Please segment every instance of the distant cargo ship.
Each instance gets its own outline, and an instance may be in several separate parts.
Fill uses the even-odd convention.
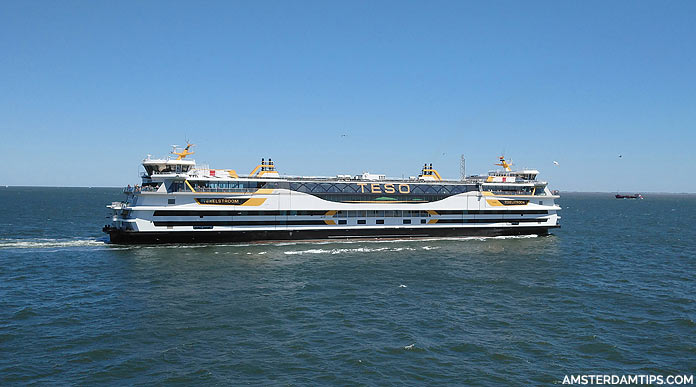
[[[207,168],[185,158],[191,153],[191,143],[183,150],[174,149],[172,153],[178,156],[161,159],[146,158],[143,163],[142,185],[124,189],[126,200],[112,203],[112,223],[103,228],[113,243],[167,243],[356,238],[364,237],[379,238],[519,235],[524,234],[547,234],[549,230],[559,226],[558,206],[553,201],[559,197],[550,193],[546,182],[536,180],[538,170],[512,171],[503,156],[500,160],[501,170],[460,180],[445,180],[430,164],[423,167],[419,175],[406,179],[393,179],[380,174],[340,175],[325,178],[280,176],[272,159],[264,160],[247,175],[240,175],[235,170]]]

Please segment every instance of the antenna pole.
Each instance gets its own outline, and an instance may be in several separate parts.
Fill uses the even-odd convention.
[[[466,165],[465,164],[465,155],[463,154],[461,154],[460,159],[460,180],[465,180],[466,176],[465,169]]]

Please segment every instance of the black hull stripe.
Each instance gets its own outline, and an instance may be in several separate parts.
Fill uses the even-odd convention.
[[[451,237],[472,236],[489,236],[526,235],[530,234],[543,235],[548,234],[549,229],[554,227],[511,227],[507,228],[495,227],[485,227],[467,228],[463,227],[441,228],[416,228],[387,230],[383,229],[340,229],[306,230],[232,231],[218,231],[138,232],[118,230],[110,230],[110,239],[112,243],[123,244],[185,243],[209,243],[296,240],[317,239],[383,238]]]

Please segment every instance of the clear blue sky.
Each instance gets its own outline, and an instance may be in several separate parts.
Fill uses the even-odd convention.
[[[166,155],[170,144],[183,144],[186,136],[197,144],[195,159],[215,167],[250,171],[261,157],[273,157],[281,173],[313,175],[378,172],[393,176],[416,175],[423,163],[432,162],[446,177],[459,177],[459,154],[466,154],[468,173],[486,173],[502,151],[519,166],[536,167],[552,187],[564,190],[696,192],[696,181],[691,170],[696,163],[696,2],[692,1],[392,1],[219,1],[134,1],[4,1],[0,2],[0,129],[3,146],[0,185],[118,186],[138,183],[138,166],[145,154]]]

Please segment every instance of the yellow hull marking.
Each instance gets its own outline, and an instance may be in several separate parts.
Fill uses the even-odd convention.
[[[274,191],[274,189],[258,189],[257,191],[253,193],[254,195],[259,194],[272,194]]]
[[[438,222],[438,219],[430,219],[428,223],[430,224],[434,224]]]
[[[324,220],[324,222],[328,225],[336,225],[336,222],[333,220]]]
[[[196,192],[193,188],[188,181],[189,180],[185,180],[185,182],[188,187],[191,191],[195,193]]]
[[[494,200],[488,199],[486,199],[487,203],[491,206],[503,206],[503,205],[500,201],[493,199]]]
[[[427,210],[428,214],[435,216],[435,215],[439,215],[436,211],[432,210]]]
[[[325,213],[326,216],[334,216],[337,212],[337,210],[330,210]]]
[[[245,202],[242,206],[259,206],[265,202],[266,200],[266,198],[251,198]]]

